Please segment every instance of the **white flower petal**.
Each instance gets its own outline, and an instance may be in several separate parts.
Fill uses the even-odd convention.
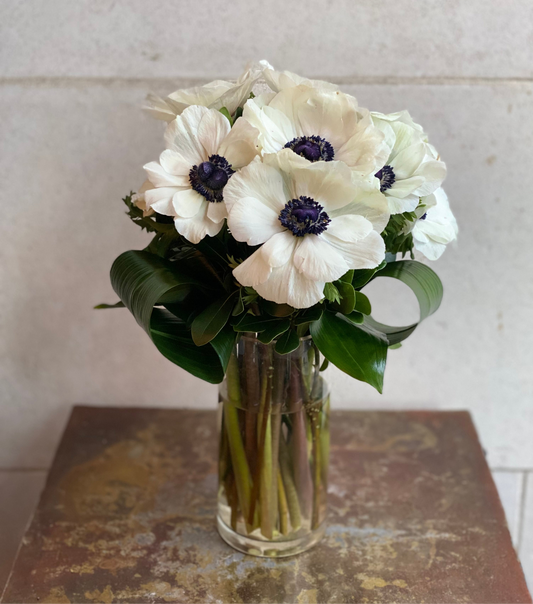
[[[391,160],[389,164],[393,169],[397,181],[406,179],[414,175],[416,171],[424,159],[426,152],[425,144],[421,142],[410,145],[403,149]]]
[[[261,250],[257,250],[241,264],[233,270],[233,274],[239,283],[245,286],[257,288],[260,283],[264,283],[269,277],[272,271],[272,269],[261,253]]]
[[[293,197],[309,196],[323,206],[327,213],[342,207],[353,201],[357,193],[357,187],[353,184],[349,168],[341,162],[324,162],[320,161],[304,167],[295,164],[292,173],[293,182],[292,189]],[[280,153],[290,153],[294,154],[288,149]]]
[[[204,199],[203,205],[198,213],[194,216],[190,218],[186,218],[176,217],[174,222],[177,231],[184,237],[193,244],[197,244],[206,236],[215,236],[222,228],[224,222],[215,223],[207,217],[207,211],[209,202]]]
[[[361,215],[355,215],[351,214],[333,218],[328,226],[327,231],[329,235],[332,235],[346,242],[355,243],[365,239],[373,229],[372,223]]]
[[[228,227],[236,241],[244,241],[253,246],[258,245],[263,243],[276,234],[282,232],[283,228],[278,218],[278,214],[273,210],[271,206],[264,203],[256,197],[246,197],[238,199],[229,209],[228,222]],[[227,185],[224,191],[225,199]],[[231,180],[235,179],[235,175]]]
[[[297,136],[295,129],[289,118],[282,113],[268,106],[261,107],[258,99],[252,99],[245,104],[242,119],[245,119],[260,132],[258,139],[264,153],[274,153],[281,149],[288,142]]]
[[[178,113],[173,105],[166,100],[152,93],[148,93],[146,100],[146,105],[142,106],[144,110],[153,117],[160,120],[170,122],[175,119],[175,118]]]
[[[419,203],[419,196],[414,194],[407,195],[404,197],[396,197],[394,194],[394,190],[390,189],[391,193],[386,196],[390,213],[395,214],[414,211]]]
[[[227,210],[225,204],[222,202],[209,202],[207,213],[207,217],[214,222],[218,223],[224,220],[227,216]]]
[[[292,255],[298,243],[299,238],[295,237],[290,231],[285,230],[270,237],[260,249],[263,256],[271,267],[276,268],[282,266],[288,262]]]
[[[441,161],[431,160],[423,163],[416,172],[416,175],[424,178],[424,183],[416,189],[415,193],[422,197],[423,197],[431,194],[439,188],[446,176],[446,164]]]
[[[265,165],[258,161],[254,161],[232,176],[224,188],[224,200],[230,212],[232,207],[238,200],[251,197],[255,198],[268,207],[269,207],[278,215],[289,199],[289,194],[287,190],[281,173],[273,167]]]
[[[355,269],[374,268],[382,262],[385,256],[385,245],[381,236],[372,230],[367,237],[357,243],[348,243],[332,235],[325,231],[322,235],[343,257],[347,263],[350,269]]]
[[[303,236],[294,254],[294,264],[298,270],[304,274],[310,280],[324,282],[330,282],[336,280],[346,273],[349,269],[348,265],[341,254],[332,247],[321,235],[310,235]]]
[[[266,62],[259,62],[264,63],[263,76],[270,88],[276,92],[299,85],[303,85],[319,89],[334,91],[338,89],[337,85],[327,82],[319,80],[311,80],[288,71],[284,71],[280,72],[275,70],[271,65]]]
[[[184,186],[183,179],[168,173],[164,169],[158,162],[151,162],[143,166],[151,183],[156,187],[163,187]]]
[[[190,163],[186,161],[184,157],[175,151],[167,148],[160,156],[160,163],[166,172],[175,176],[181,176],[185,186],[189,185],[189,173],[192,167]]]
[[[295,308],[307,308],[314,305],[322,299],[325,282],[318,282],[307,279],[294,265],[291,260],[281,267],[274,269],[267,280],[255,286],[256,291],[265,299],[281,304],[288,304]]]
[[[362,216],[371,222],[375,231],[381,233],[387,225],[390,217],[388,198],[378,190],[380,189],[372,183],[362,182],[358,182],[358,192],[353,202],[341,208],[329,213],[330,218],[352,214]]]
[[[185,109],[182,114],[168,125],[164,135],[167,147],[168,148],[178,152],[191,166],[196,165],[208,159],[207,153],[198,138],[198,132],[201,120],[209,110],[201,106],[190,106]]]
[[[203,116],[198,126],[198,139],[203,146],[205,150],[207,157],[217,154],[220,146],[225,138],[229,133],[231,129],[228,119],[219,111],[215,109],[209,109]]]
[[[229,134],[223,141],[218,150],[218,154],[226,158],[227,160],[234,169],[238,169],[250,163],[258,153],[258,139],[259,131],[244,119],[238,118]]]
[[[174,194],[182,189],[175,187],[163,187],[147,190],[144,194],[147,207],[151,207],[159,214],[170,216],[175,216],[175,211],[172,202]]]
[[[189,218],[194,216],[201,210],[204,203],[209,203],[204,197],[192,189],[189,188],[175,193],[173,197],[173,205],[176,215],[182,218]]]

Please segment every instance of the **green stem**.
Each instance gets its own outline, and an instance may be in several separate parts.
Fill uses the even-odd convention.
[[[257,437],[256,428],[256,417],[255,413],[259,399],[260,369],[258,363],[258,358],[255,341],[245,338],[243,339],[244,353],[244,377],[246,397],[245,428],[245,446],[248,462],[252,473],[255,473],[257,462],[257,458],[256,441]]]
[[[288,508],[287,499],[282,478],[281,471],[278,467],[277,476],[277,487],[278,493],[279,511],[280,527],[280,531],[282,535],[287,535],[289,531],[288,522],[288,516],[289,512]]]
[[[312,530],[316,529],[319,524],[321,492],[322,491],[321,472],[322,467],[321,454],[321,449],[320,410],[315,407],[310,407],[309,414],[312,429],[313,457],[313,501],[311,525]]]
[[[289,455],[287,446],[284,439],[280,438],[280,453],[279,457],[280,463],[280,470],[283,481],[284,489],[285,492],[293,531],[298,530],[301,526],[301,516],[300,507],[298,499],[298,494],[291,473],[289,462]]]
[[[240,403],[240,389],[237,358],[232,354],[230,358],[226,375],[229,401],[223,403],[224,407],[224,421],[227,431],[229,446],[234,473],[238,498],[245,522],[248,517],[251,492],[251,476],[241,436],[238,414],[238,406]]]
[[[295,485],[299,496],[301,513],[305,518],[309,518],[311,511],[312,483],[311,473],[309,464],[307,432],[303,402],[301,376],[297,362],[293,363],[291,367],[289,404],[293,419],[293,426],[291,443]]]

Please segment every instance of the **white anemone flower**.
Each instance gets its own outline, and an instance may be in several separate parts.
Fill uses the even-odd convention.
[[[261,77],[262,67],[258,64],[253,64],[235,81],[215,80],[204,85],[178,90],[163,98],[151,93],[147,97],[147,104],[143,107],[145,111],[157,119],[169,122],[179,115],[188,107],[192,105],[198,105],[216,109],[226,107],[230,115],[234,114],[238,107],[242,107],[248,98],[256,81]]]
[[[145,191],[155,188],[149,180],[145,180],[137,192],[133,195],[132,200],[133,204],[137,207],[143,211],[143,216],[145,217],[153,215],[155,213],[154,210],[147,205],[145,197]]]
[[[431,195],[422,199],[422,203],[429,207],[424,213],[416,222],[412,231],[414,248],[430,260],[437,260],[444,252],[447,244],[455,240],[458,234],[458,226],[455,218],[450,208],[447,196],[443,189],[440,188]]]
[[[222,229],[227,213],[223,202],[225,186],[236,170],[249,163],[257,155],[256,140],[258,132],[244,120],[238,119],[232,129],[227,118],[217,110],[198,106],[190,106],[168,126],[165,133],[166,149],[161,155],[159,161],[147,163],[144,167],[153,188],[144,191],[145,206],[160,214],[174,217],[176,230],[189,241],[196,244],[207,235],[214,236]]]
[[[394,214],[413,211],[418,205],[420,198],[431,194],[440,187],[446,175],[446,164],[440,160],[434,147],[427,142],[427,138],[420,126],[414,122],[408,112],[404,111],[387,116],[382,114],[372,113],[374,124],[385,134],[385,142],[389,150],[388,156],[375,174],[379,180],[381,190],[387,198],[390,212]]]
[[[287,88],[291,88],[299,85],[303,85],[314,88],[324,90],[334,91],[338,90],[338,86],[334,84],[325,81],[309,79],[289,71],[277,71],[265,60],[258,62],[263,69],[262,76],[268,85],[273,91],[278,92]]]
[[[254,161],[234,176],[226,186],[225,201],[229,213],[228,226],[234,238],[251,246],[262,245],[232,272],[241,285],[252,287],[265,299],[297,308],[307,308],[322,300],[325,284],[338,279],[350,269],[374,268],[384,260],[385,244],[379,233],[388,220],[386,201],[378,188],[368,181],[354,182],[350,169],[341,162],[319,162],[302,167],[287,157],[293,153],[288,149],[265,159],[265,163]]]
[[[358,108],[355,99],[338,91],[317,90],[302,84],[285,89],[278,93],[266,93],[248,101],[244,107],[243,118],[259,130],[259,141],[263,155],[275,153],[284,148],[292,149],[297,160],[307,165],[313,162],[338,160],[344,162],[359,176],[373,175],[386,162],[388,149],[383,144],[384,134],[374,126],[370,114],[366,109]]]

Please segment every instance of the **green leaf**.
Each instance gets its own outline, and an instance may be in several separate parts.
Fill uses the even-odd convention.
[[[242,298],[242,288],[240,288],[239,291],[239,295],[233,310],[232,312],[232,316],[237,316],[241,315],[244,311],[245,309],[244,304]]]
[[[275,348],[275,351],[279,354],[284,355],[289,353],[297,349],[299,345],[300,340],[296,332],[292,330],[287,330],[277,341]]]
[[[370,384],[381,393],[383,388],[383,377],[386,363],[387,349],[387,342],[381,335],[372,333],[363,326],[356,325],[343,316],[328,311],[324,313],[320,319],[309,326],[313,340],[320,351],[327,359],[347,374],[359,380]]]
[[[150,337],[160,352],[169,360],[194,375],[210,383],[220,383],[224,377],[224,369],[221,363],[220,357],[212,346],[198,347],[194,344],[190,334],[190,329],[181,321],[165,309],[155,308],[152,313],[150,329]]]
[[[323,305],[316,305],[304,311],[295,318],[294,317],[293,323],[296,325],[300,325],[312,322],[319,319],[324,311]]]
[[[326,283],[324,289],[324,295],[326,299],[330,302],[335,302],[340,303],[341,298],[338,290],[336,286],[331,283]]]
[[[231,116],[227,108],[225,107],[223,107],[219,109],[219,112],[223,114],[228,120],[230,124],[230,126],[233,126],[233,121]]]
[[[355,271],[353,269],[348,271],[338,280],[340,281],[348,283],[352,283],[353,277],[354,277],[354,273]]]
[[[226,324],[229,319],[237,298],[238,291],[234,291],[217,300],[210,305],[194,319],[191,328],[192,339],[197,346],[202,346],[213,340]]]
[[[119,308],[123,308],[125,307],[124,302],[120,301],[112,305],[103,303],[98,305],[93,308],[95,309],[106,309]]]
[[[371,269],[365,269],[355,270],[352,281],[352,286],[356,289],[360,289],[365,285],[373,278],[375,274],[381,270],[386,266],[386,262],[384,260],[378,267]]]
[[[356,293],[353,287],[350,283],[342,281],[337,281],[336,286],[341,297],[340,302],[332,304],[333,310],[339,311],[343,314],[347,315],[351,313],[354,309],[356,301]]]
[[[355,311],[346,316],[346,318],[355,324],[363,324],[364,322],[364,315],[357,311]]]
[[[290,320],[285,318],[281,318],[275,323],[274,323],[268,327],[258,335],[258,340],[265,344],[270,344],[271,342],[289,329],[291,324]]]
[[[240,332],[252,332],[259,333],[264,331],[268,328],[278,323],[280,319],[278,317],[266,316],[257,316],[250,314],[246,314],[238,323],[234,325],[234,330]]]
[[[200,348],[195,345],[190,334],[190,329],[184,321],[167,309],[153,308],[158,304],[168,305],[169,309],[180,308],[193,289],[202,289],[203,284],[195,278],[181,270],[174,263],[144,251],[129,251],[120,255],[115,261],[111,269],[111,282],[115,291],[140,325],[148,334],[161,353],[171,361],[198,377],[212,383],[219,383],[224,378],[224,372],[219,355],[211,345]]]
[[[417,261],[406,260],[389,263],[376,277],[388,277],[400,280],[411,288],[417,298],[420,309],[420,318],[418,322],[407,326],[398,327],[382,324],[369,317],[365,317],[365,324],[385,335],[389,344],[396,344],[406,339],[416,328],[420,322],[435,312],[439,307],[442,300],[443,292],[442,284],[438,276],[431,268]]]
[[[320,372],[325,371],[329,365],[329,362],[327,358],[324,358],[324,360],[321,365],[319,369]]]
[[[356,294],[355,307],[354,305],[355,310],[365,315],[371,315],[371,305],[369,300],[367,296],[361,292],[358,291]]]
[[[219,357],[223,371],[225,374],[234,347],[237,336],[237,334],[230,325],[226,325],[210,343]]]
[[[287,304],[279,304],[269,301],[261,299],[261,307],[270,315],[277,317],[286,317],[292,314],[295,310],[293,307]]]

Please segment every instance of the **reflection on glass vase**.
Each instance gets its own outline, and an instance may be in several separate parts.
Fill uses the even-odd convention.
[[[218,506],[217,522],[219,533],[226,542],[239,551],[258,556],[276,557],[293,555],[309,549],[322,538],[325,528],[328,465],[329,459],[329,396],[326,385],[319,373],[320,357],[311,337],[301,338],[299,348],[284,356],[275,352],[275,343],[263,344],[252,334],[245,334],[238,340],[231,357],[225,379],[220,388],[219,420],[220,430]]]

